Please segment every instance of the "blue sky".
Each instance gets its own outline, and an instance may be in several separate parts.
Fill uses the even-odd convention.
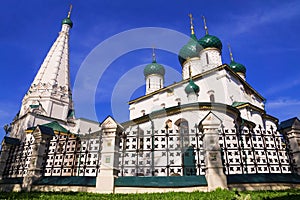
[[[10,122],[19,110],[22,100],[50,47],[56,38],[61,26],[60,22],[67,14],[69,3],[73,4],[72,20],[74,24],[70,38],[70,51],[71,81],[73,85],[84,61],[99,44],[122,32],[138,28],[149,27],[165,28],[189,35],[189,24],[188,13],[193,13],[196,34],[198,38],[204,36],[203,24],[200,16],[205,15],[208,23],[209,33],[220,38],[223,43],[223,50],[222,55],[224,64],[229,62],[227,43],[231,44],[235,61],[242,63],[247,67],[247,81],[261,94],[267,99],[266,109],[268,113],[282,120],[300,115],[300,68],[299,63],[300,45],[300,1],[263,1],[259,0],[249,1],[230,0],[226,1],[177,0],[169,1],[141,1],[131,0],[123,1],[101,0],[73,1],[49,0],[45,1],[35,0],[2,0],[0,8],[0,53],[1,66],[0,93],[0,126]],[[99,79],[94,96],[97,117],[95,120],[101,121],[108,115],[113,115],[111,101],[113,92],[116,88],[119,80],[132,69],[142,69],[144,65],[151,62],[151,48],[144,48],[121,55],[110,64]],[[181,80],[176,71],[180,72],[181,68],[176,54],[160,49],[160,44],[152,44],[157,46],[157,61],[170,68],[167,68],[166,84]],[[83,109],[77,107],[83,105],[85,100],[75,99],[75,109],[80,110],[76,117],[90,117],[90,113],[84,113]],[[144,91],[143,84],[137,86],[130,96],[132,98],[142,95]],[[115,117],[120,121],[125,121],[128,113]],[[188,41],[178,41],[174,39],[173,43],[176,47]],[[150,42],[147,35],[135,35]],[[126,102],[120,112],[127,112]],[[142,72],[136,80],[143,80]],[[0,137],[5,133],[1,127]],[[126,45],[126,39],[119,44]],[[105,53],[110,52],[110,47]],[[99,60],[104,59],[99,55]],[[119,95],[120,99],[125,99]]]

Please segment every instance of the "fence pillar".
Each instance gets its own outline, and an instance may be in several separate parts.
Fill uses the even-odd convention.
[[[114,181],[118,174],[119,168],[119,152],[120,138],[120,134],[122,131],[122,127],[117,123],[116,123],[114,119],[109,116],[101,123],[102,139],[101,163],[100,170],[96,179],[96,193],[114,193]]]
[[[5,136],[2,142],[2,146],[0,158],[0,179],[4,178],[4,174],[7,166],[7,163],[9,159],[11,148],[13,148],[20,145],[20,140],[16,138],[12,138],[7,136]]]
[[[287,147],[289,151],[290,157],[291,155],[291,160],[292,172],[298,173],[300,176],[300,120],[297,118],[293,118],[282,122],[281,123],[279,126],[279,130],[285,137],[288,141],[289,147]]]
[[[27,173],[23,180],[22,189],[26,191],[31,191],[33,182],[43,175],[42,172],[44,164],[45,166],[46,159],[47,161],[46,156],[47,144],[54,135],[53,129],[44,127],[38,126],[37,127],[33,132],[34,139],[34,143],[32,145],[32,153],[30,162]]]
[[[208,185],[208,190],[211,191],[216,189],[217,188],[227,188],[227,180],[226,176],[223,171],[223,166],[221,156],[221,149],[219,145],[219,136],[218,129],[220,128],[221,124],[221,120],[216,116],[212,113],[209,113],[202,122],[202,126],[204,135],[203,139],[205,155],[206,171],[206,178]]]

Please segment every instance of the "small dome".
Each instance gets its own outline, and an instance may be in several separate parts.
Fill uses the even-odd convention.
[[[152,74],[158,74],[162,76],[166,75],[165,74],[165,70],[164,67],[160,64],[159,64],[154,60],[153,62],[147,65],[146,66],[144,69],[144,76],[146,77]]]
[[[62,20],[62,24],[67,24],[72,28],[73,27],[73,23],[69,17],[66,18]]]
[[[185,88],[185,92],[188,94],[193,93],[198,94],[200,90],[199,86],[196,84],[195,84],[193,80],[190,80],[188,84]]]
[[[232,62],[229,64],[230,67],[233,71],[245,74],[246,72],[246,67],[243,65],[234,61],[230,61]]]
[[[199,57],[199,53],[202,48],[201,47],[199,44],[197,39],[195,35],[193,33],[190,38],[190,39],[187,44],[183,46],[179,52],[178,58],[181,65],[187,60],[187,58]]]
[[[205,36],[200,39],[199,38],[199,43],[202,47],[203,49],[211,47],[214,47],[220,50],[221,52],[222,48],[222,43],[219,38],[215,37],[217,36],[211,36],[213,35],[206,34]]]

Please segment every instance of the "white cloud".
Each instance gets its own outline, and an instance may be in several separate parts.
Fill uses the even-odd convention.
[[[266,106],[269,108],[278,108],[291,107],[295,108],[295,106],[300,106],[300,100],[298,99],[281,98],[278,99],[269,101],[267,101]]]
[[[294,117],[300,117],[300,99],[293,99],[285,97],[281,97],[283,98],[274,99],[274,100],[267,101],[266,105],[266,109],[268,112],[270,114],[276,117],[281,121]]]
[[[245,15],[237,14],[239,15],[230,15],[228,21],[232,21],[233,22],[230,26],[228,23],[223,26],[230,27],[234,27],[234,31],[229,34],[238,35],[242,33],[249,32],[254,31],[252,30],[259,31],[256,29],[260,26],[266,25],[267,24],[279,22],[285,20],[290,20],[300,15],[300,5],[298,1],[284,3],[284,1],[280,1],[282,2],[278,5],[280,6],[272,7],[271,6],[266,9],[262,8],[265,10],[260,10],[260,8],[255,9],[255,11],[253,8],[253,12]],[[226,30],[225,27],[221,26],[221,30]]]
[[[289,77],[290,80],[288,80],[284,82],[282,82],[279,84],[274,85],[274,87],[269,87],[269,89],[266,89],[268,90],[263,93],[266,95],[275,94],[280,92],[294,87],[300,85],[300,80],[298,79],[294,79],[294,81],[292,77]]]

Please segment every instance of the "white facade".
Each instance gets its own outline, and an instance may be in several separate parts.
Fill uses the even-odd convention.
[[[277,130],[277,119],[267,114],[264,108],[265,99],[245,81],[245,74],[235,72],[227,65],[222,63],[221,50],[214,47],[209,47],[199,51],[199,57],[188,58],[182,65],[182,74],[183,80],[179,82],[154,91],[129,102],[130,121],[124,123],[125,135],[121,143],[122,155],[119,161],[121,168],[120,174],[124,176],[147,176],[184,175],[184,153],[190,146],[194,151],[196,175],[204,175],[206,171],[203,141],[205,131],[201,129],[203,120],[211,113],[220,120],[220,124],[217,128],[219,135],[218,149],[220,147],[225,174],[266,173],[290,173],[289,157],[285,150],[285,145],[280,134]],[[199,94],[185,94],[185,88],[189,82],[190,77],[200,89]]]

